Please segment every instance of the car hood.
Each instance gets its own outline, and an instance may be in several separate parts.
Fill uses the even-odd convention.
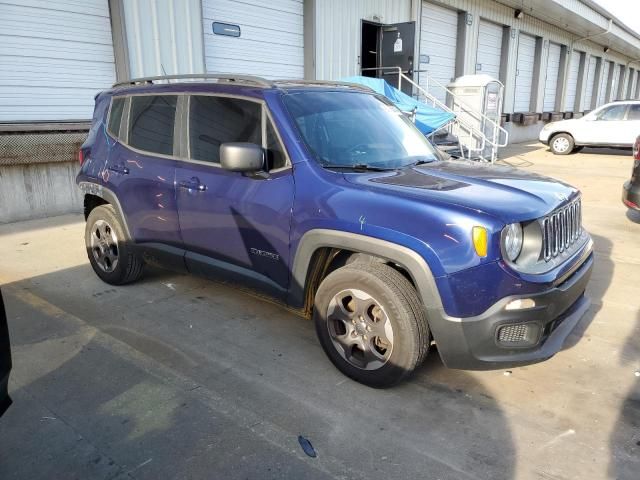
[[[489,214],[506,223],[529,220],[541,217],[578,195],[579,191],[573,187],[557,180],[513,168],[467,161],[447,160],[401,169],[396,171],[356,173],[345,173],[344,177],[348,182],[380,192],[386,192],[413,198],[419,201],[432,201],[453,204]]]

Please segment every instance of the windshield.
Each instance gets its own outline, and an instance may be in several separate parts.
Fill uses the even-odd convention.
[[[433,161],[439,158],[431,144],[404,114],[392,104],[381,98],[370,94],[352,91],[340,92],[328,92],[298,92],[284,95],[284,103],[295,122],[304,141],[318,162],[327,167],[337,167],[362,166],[386,169],[402,168],[416,163]]]

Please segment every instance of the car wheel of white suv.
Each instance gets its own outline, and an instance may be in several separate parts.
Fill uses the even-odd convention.
[[[557,155],[566,155],[573,152],[574,146],[574,141],[571,135],[565,133],[561,133],[552,137],[549,145],[552,152]]]

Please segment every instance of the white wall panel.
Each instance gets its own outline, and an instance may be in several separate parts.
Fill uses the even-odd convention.
[[[130,74],[132,78],[161,75],[199,73],[204,71],[202,40],[202,21],[200,0],[124,0],[123,5],[129,60]]]
[[[481,19],[479,25],[477,52],[476,61],[476,73],[487,74],[499,80],[501,56],[502,52],[503,30],[502,26],[486,20]]]
[[[581,52],[574,50],[571,53],[568,67],[566,87],[565,105],[563,110],[570,112],[575,112],[575,104],[577,92],[577,86],[579,75]]]
[[[585,90],[584,99],[583,103],[582,110],[592,110],[591,104],[592,102],[595,83],[596,79],[595,77],[597,58],[593,56],[590,56],[588,62],[585,85]]]
[[[335,80],[346,77],[360,74],[360,67],[359,60],[361,53],[361,20],[373,20],[388,24],[411,21],[411,0],[318,0],[316,4],[316,27],[315,38],[316,78],[323,80]]]
[[[246,74],[262,76],[268,78],[285,78],[300,79],[304,77],[303,10],[303,0],[272,0],[265,2],[258,0],[245,0],[241,2],[230,0],[202,0],[205,62],[207,72]],[[241,37],[234,37],[214,34],[212,27],[213,21],[239,25],[241,30]]]
[[[429,56],[429,64],[420,63],[420,70],[427,70],[429,77],[446,86],[456,77],[456,63],[458,20],[458,11],[438,6],[424,1],[422,7],[421,23],[420,54]],[[444,103],[446,99],[446,93],[443,89],[429,87],[429,92]],[[420,79],[421,86],[426,87],[426,76],[422,75]]]
[[[611,68],[611,61],[604,61],[603,72],[600,83],[600,88],[597,101],[597,107],[607,102],[606,97],[606,93],[607,85],[609,80],[609,76]]]
[[[631,68],[630,67],[628,76],[626,93],[624,97],[626,99],[628,99],[632,97],[633,87],[634,89],[635,73],[635,69]]]
[[[614,70],[611,82],[610,93],[609,97],[607,98],[607,102],[611,102],[617,98],[617,93],[619,84],[620,68],[620,64],[614,64],[613,67]]]
[[[543,106],[543,111],[548,112],[555,111],[556,98],[559,89],[558,80],[560,68],[561,49],[561,45],[551,42],[550,41],[548,49],[548,55],[546,71]]]
[[[115,82],[115,66],[108,4],[107,0],[67,0],[55,2],[44,0],[0,0],[0,122],[29,121],[83,120],[92,118],[95,93],[109,87]]]
[[[518,40],[517,63],[517,71],[515,87],[514,112],[526,112],[530,111],[531,98],[532,92],[534,71],[536,43],[535,37],[520,32]]]

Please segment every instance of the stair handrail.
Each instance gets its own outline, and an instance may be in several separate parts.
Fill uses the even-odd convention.
[[[438,81],[430,76],[428,70],[413,70],[414,73],[427,73],[427,85],[433,83],[438,87],[442,88],[445,92],[453,97],[461,107],[462,107],[469,113],[477,115],[482,119],[490,124],[495,129],[502,134],[504,134],[505,139],[504,143],[500,143],[500,134],[498,137],[497,141],[491,143],[498,147],[505,147],[508,143],[509,132],[492,119],[481,112],[476,110],[465,103],[454,93]],[[424,93],[427,93],[424,88],[404,75],[405,79],[411,83]]]
[[[390,66],[388,67],[373,67],[360,69],[363,71],[383,71],[388,70],[395,71],[398,76],[398,81],[397,88],[401,91],[403,79],[415,87],[436,107],[436,106],[442,110],[455,115],[455,118],[451,120],[456,123],[466,130],[468,135],[480,142],[481,146],[476,148],[466,147],[469,153],[469,159],[471,156],[471,152],[483,152],[487,144],[488,140],[485,134],[474,126],[469,124],[463,120],[450,108],[425,90],[418,84],[404,74],[406,73],[398,66]],[[489,142],[492,146],[496,147],[493,142]]]

